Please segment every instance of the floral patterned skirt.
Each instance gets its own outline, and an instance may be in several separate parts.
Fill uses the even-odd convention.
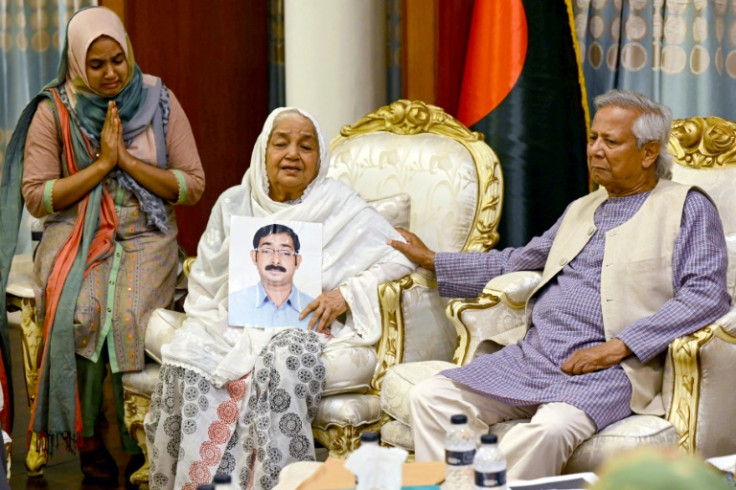
[[[322,344],[317,333],[290,328],[274,336],[258,357],[252,371],[242,379],[230,382],[219,389],[195,371],[167,364],[161,367],[158,384],[151,400],[151,408],[145,419],[145,428],[151,465],[150,488],[195,490],[199,484],[210,483],[216,473],[230,474],[234,482],[244,489],[272,489],[277,483],[281,469],[292,462],[315,460],[311,427],[325,384],[325,369],[321,359]]]

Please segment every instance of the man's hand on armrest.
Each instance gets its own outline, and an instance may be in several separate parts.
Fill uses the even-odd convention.
[[[435,265],[434,260],[435,256],[435,252],[431,250],[414,234],[402,228],[395,228],[406,241],[406,243],[396,240],[388,240],[389,245],[402,253],[413,262],[422,267],[431,271],[435,271]]]
[[[608,368],[619,363],[632,352],[621,339],[613,338],[605,343],[573,352],[570,356],[561,366],[561,370],[566,374],[573,375],[584,374]]]

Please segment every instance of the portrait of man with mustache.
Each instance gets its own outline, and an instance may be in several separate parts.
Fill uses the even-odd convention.
[[[302,311],[314,298],[300,291],[293,283],[294,274],[300,266],[303,258],[299,253],[301,245],[298,236],[291,227],[281,224],[269,224],[257,230],[253,238],[253,248],[250,252],[250,256],[259,273],[260,281],[254,285],[233,293],[229,297],[229,324],[236,326],[263,327],[292,327],[308,329],[311,313],[303,318],[299,318]]]

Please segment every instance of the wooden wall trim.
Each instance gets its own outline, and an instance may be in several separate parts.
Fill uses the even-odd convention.
[[[123,22],[124,25],[126,23],[125,14],[125,6],[126,0],[99,0],[99,5],[110,9],[114,11]]]
[[[413,100],[421,100],[425,102],[434,104],[436,99],[437,75],[437,22],[438,0],[404,0],[403,5],[403,31],[402,90],[404,97]]]
[[[185,111],[192,128],[205,172],[206,186],[200,202],[193,206],[175,206],[179,231],[179,241],[190,255],[195,255],[199,239],[206,227],[210,212],[220,194],[228,188],[238,184],[249,165],[252,149],[268,113],[269,84],[268,79],[268,3],[263,1],[223,0],[208,2],[197,0],[125,1],[125,20],[137,62],[143,72],[158,76],[175,95]]]

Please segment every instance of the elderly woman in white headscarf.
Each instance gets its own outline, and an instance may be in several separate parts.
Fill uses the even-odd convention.
[[[314,118],[302,110],[282,107],[269,116],[253,150],[250,167],[241,184],[224,192],[214,207],[189,278],[189,292],[184,306],[188,317],[172,342],[162,348],[163,365],[145,424],[151,463],[151,489],[195,489],[198,484],[210,482],[215,473],[228,473],[241,488],[272,488],[277,482],[280,469],[290,462],[315,459],[311,425],[326,381],[322,354],[334,349],[371,348],[381,335],[377,288],[380,283],[397,279],[416,267],[386,244],[389,239],[401,239],[396,231],[349,187],[327,177],[329,158],[324,136]],[[228,325],[228,279],[231,217],[236,215],[321,223],[323,247],[322,280],[324,292],[302,311],[302,319],[311,313],[310,329],[232,327]],[[346,312],[344,324],[335,319]]]
[[[4,168],[0,208],[0,277],[3,301],[8,267],[15,247],[23,201],[32,215],[45,218],[43,237],[36,251],[34,275],[38,321],[43,323],[44,352],[29,431],[38,434],[36,449],[45,452],[63,439],[69,447],[79,447],[82,470],[91,479],[117,481],[118,469],[98,430],[103,396],[102,383],[110,366],[123,445],[127,451],[141,453],[123,426],[122,372],[142,370],[144,363],[143,337],[151,311],[172,304],[178,264],[177,227],[172,204],[195,204],[204,190],[204,174],[190,125],[180,104],[159,78],[141,73],[123,24],[114,12],[101,6],[79,10],[70,20],[56,77],[24,109],[10,143]]]

